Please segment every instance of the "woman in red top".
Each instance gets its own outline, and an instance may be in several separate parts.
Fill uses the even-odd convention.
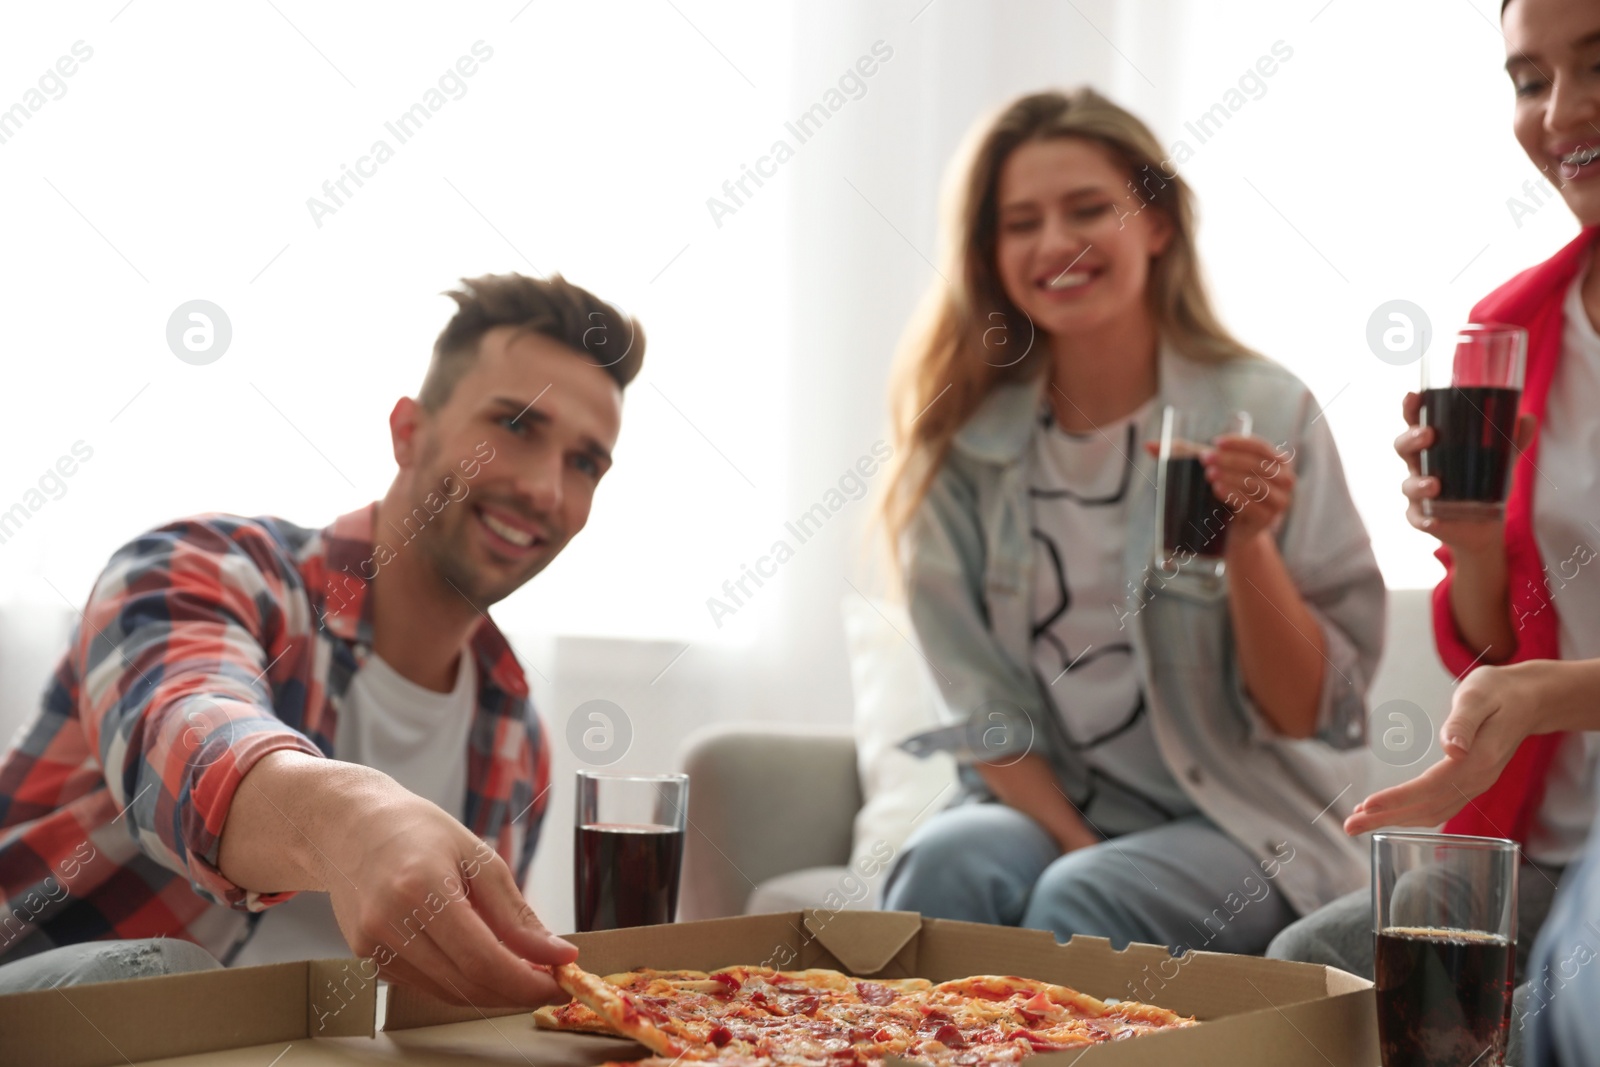
[[[1595,238],[1600,232],[1600,4],[1591,0],[1508,0],[1502,14],[1509,72],[1517,95],[1513,130],[1522,148],[1559,191],[1585,229],[1554,257],[1507,282],[1473,308],[1472,321],[1516,324],[1529,330],[1528,368],[1516,435],[1518,453],[1503,522],[1442,521],[1424,516],[1423,502],[1439,495],[1438,480],[1421,474],[1419,458],[1435,431],[1418,425],[1419,395],[1407,395],[1403,409],[1409,427],[1395,443],[1410,472],[1403,485],[1411,524],[1437,538],[1446,575],[1434,593],[1434,630],[1440,657],[1457,678],[1488,664],[1460,685],[1440,737],[1446,758],[1411,782],[1370,796],[1345,823],[1352,834],[1391,825],[1426,826],[1445,820],[1447,832],[1516,838],[1524,847],[1519,930],[1519,974],[1564,868],[1577,857],[1594,819],[1600,700],[1600,565],[1600,501],[1600,271],[1591,270]],[[1331,964],[1370,976],[1372,968],[1370,895],[1364,892],[1335,902],[1284,930],[1268,954]]]

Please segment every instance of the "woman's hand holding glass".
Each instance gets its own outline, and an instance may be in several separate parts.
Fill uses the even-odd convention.
[[[1229,553],[1247,547],[1261,534],[1274,532],[1292,503],[1296,481],[1291,461],[1264,438],[1249,435],[1225,434],[1218,437],[1202,456],[1207,478],[1216,497],[1233,510],[1228,532]]]
[[[1458,553],[1475,554],[1490,550],[1499,551],[1503,543],[1504,521],[1480,521],[1444,520],[1425,514],[1424,502],[1439,496],[1440,484],[1437,477],[1423,475],[1421,468],[1422,452],[1434,444],[1436,432],[1433,428],[1421,425],[1422,395],[1412,392],[1406,394],[1403,403],[1403,415],[1408,428],[1395,439],[1394,448],[1407,465],[1408,474],[1402,484],[1402,491],[1408,501],[1407,518],[1413,527],[1431,535]],[[1518,418],[1515,436],[1515,448],[1518,455],[1531,444],[1538,420],[1531,414],[1523,413]]]

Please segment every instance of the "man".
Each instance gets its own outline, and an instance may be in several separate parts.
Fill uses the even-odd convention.
[[[645,341],[635,320],[558,276],[547,281],[511,274],[464,280],[417,397],[398,400],[388,421],[398,472],[385,497],[315,532],[275,519],[203,514],[148,532],[117,551],[97,583],[36,719],[0,762],[0,990],[216,965],[185,940],[227,956],[258,918],[299,891],[325,894],[344,941],[385,975],[459,1004],[526,1006],[560,997],[543,964],[570,961],[577,950],[546,930],[521,894],[547,799],[549,751],[519,664],[485,611],[543,569],[584,525],[620,428],[622,391],[641,366]],[[137,940],[101,950],[51,948],[113,938]]]

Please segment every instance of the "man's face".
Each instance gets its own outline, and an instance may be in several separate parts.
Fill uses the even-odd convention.
[[[621,391],[609,374],[576,351],[546,336],[497,327],[484,334],[477,358],[440,410],[428,413],[410,400],[401,400],[391,418],[403,499],[421,509],[406,533],[438,573],[480,610],[502,599],[543,569],[586,524],[596,486],[609,467],[621,420]],[[421,535],[409,532],[421,524]]]

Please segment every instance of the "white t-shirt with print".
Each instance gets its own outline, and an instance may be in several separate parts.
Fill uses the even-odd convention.
[[[1029,451],[1029,486],[1035,578],[1031,596],[1032,666],[1072,746],[1067,762],[1074,778],[1064,790],[1097,830],[1110,836],[1162,824],[1196,809],[1168,769],[1155,743],[1132,646],[1116,609],[1126,601],[1125,551],[1130,501],[1136,493],[1155,491],[1134,466],[1142,447],[1141,432],[1155,406],[1154,399],[1129,416],[1085,434],[1067,433],[1056,426],[1048,410],[1042,412]]]

